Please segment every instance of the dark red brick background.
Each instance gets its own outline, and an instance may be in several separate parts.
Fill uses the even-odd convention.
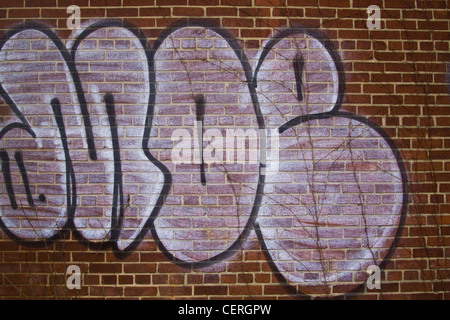
[[[0,28],[3,35],[24,22],[38,22],[53,30],[69,49],[73,42],[72,31],[67,28],[67,6],[80,6],[82,29],[99,20],[116,19],[138,27],[150,49],[173,23],[198,21],[229,33],[244,51],[254,73],[261,49],[273,35],[288,26],[300,26],[319,31],[329,39],[342,65],[345,84],[341,111],[369,120],[355,123],[344,117],[318,119],[300,124],[280,137],[281,173],[266,179],[265,194],[257,219],[268,248],[264,248],[253,225],[241,245],[222,257],[251,219],[259,168],[246,164],[225,165],[226,175],[215,166],[207,166],[207,187],[202,187],[197,166],[171,167],[170,154],[172,131],[183,126],[194,134],[195,105],[192,93],[202,93],[206,96],[205,129],[258,128],[244,70],[232,50],[214,33],[198,27],[168,36],[155,57],[166,62],[155,62],[157,89],[154,123],[149,146],[155,158],[172,171],[174,183],[155,225],[158,240],[152,231],[125,256],[116,255],[112,246],[101,247],[102,240],[115,237],[105,231],[110,229],[115,158],[114,151],[120,146],[125,218],[118,245],[120,250],[132,242],[160,191],[152,186],[162,177],[141,151],[150,81],[141,60],[145,54],[136,38],[119,30],[97,31],[84,40],[76,54],[77,67],[91,116],[99,161],[89,160],[79,107],[72,99],[63,59],[47,39],[35,40],[30,49],[25,42],[16,41],[0,61],[18,61],[18,70],[0,72],[0,79],[14,99],[24,98],[18,105],[38,132],[43,148],[23,130],[13,130],[3,137],[1,148],[7,150],[13,160],[15,150],[23,150],[33,195],[47,194],[46,205],[36,210],[49,220],[61,213],[67,201],[64,154],[50,101],[35,100],[50,94],[58,94],[66,125],[77,188],[78,204],[75,223],[78,233],[67,230],[60,240],[39,247],[26,245],[0,229],[0,298],[29,298],[288,299],[308,299],[315,296],[354,299],[449,299],[450,211],[450,139],[450,97],[448,75],[450,60],[449,1],[321,0],[12,0],[0,5]],[[276,128],[299,115],[309,113],[289,96],[295,88],[291,62],[294,53],[288,51],[273,64],[263,64],[257,93],[267,128]],[[381,290],[369,290],[365,285],[367,260],[350,239],[377,239],[392,222],[397,228],[401,209],[387,214],[400,195],[395,155],[403,163],[407,184],[408,204],[394,250],[388,254],[394,236],[376,248],[377,261],[382,262]],[[308,92],[313,114],[330,110],[338,93],[328,74],[311,73],[304,82],[312,83]],[[302,282],[285,287],[271,264],[288,270],[291,261],[303,260]],[[102,100],[105,93],[113,93],[118,144],[109,140],[111,122]],[[68,290],[65,284],[68,265],[80,266],[83,276],[82,290]],[[305,66],[312,68],[315,61],[331,60],[317,41],[312,37],[304,40],[318,55],[311,54]],[[381,8],[381,30],[368,30],[366,9],[373,4]],[[17,120],[4,97],[0,99],[0,128]],[[347,210],[350,204],[372,210],[372,223],[363,223]],[[303,241],[306,247],[269,251],[272,241]],[[34,223],[22,219],[20,227],[10,226],[18,237],[29,238]],[[56,67],[54,74],[34,74],[26,60]],[[375,197],[358,199],[363,190],[344,192],[354,187],[355,183],[375,188]],[[340,272],[336,279],[320,282],[323,263]],[[6,182],[2,180],[2,214],[12,214],[6,192]],[[300,226],[288,222],[293,210],[306,210]],[[305,169],[314,167],[315,188],[300,183],[308,179]],[[321,248],[320,239],[342,239],[336,247]],[[320,168],[316,158],[330,157],[329,150],[351,158],[327,158]],[[323,199],[321,215],[308,216],[317,206],[313,196]],[[267,69],[275,68],[277,78],[264,78]],[[218,255],[218,259],[204,265],[194,263]],[[12,179],[22,179],[17,166]],[[354,261],[362,263],[362,269],[351,268]],[[35,208],[24,208],[24,214],[33,214]],[[20,56],[40,52],[39,58]],[[184,63],[173,62],[176,53]],[[156,241],[161,240],[166,252]]]

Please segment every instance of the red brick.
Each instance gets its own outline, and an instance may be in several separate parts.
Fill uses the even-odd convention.
[[[134,17],[138,16],[138,9],[136,8],[121,8],[119,9],[108,9],[107,12],[107,16],[110,17]]]
[[[156,296],[158,291],[157,287],[144,287],[137,286],[133,287],[125,287],[124,290],[124,295],[127,296],[140,297],[144,296],[149,297]]]
[[[228,287],[226,286],[208,286],[204,285],[206,286],[194,286],[194,293],[195,295],[204,296],[209,296],[226,295],[228,291]]]
[[[206,11],[206,15],[209,17],[214,16],[218,16],[222,17],[227,16],[237,16],[238,11],[237,8],[229,8],[217,7],[215,8],[207,8]]]
[[[188,287],[168,286],[164,286],[166,287],[161,287],[158,289],[161,296],[169,297],[184,296],[191,296],[192,294],[192,287]]]
[[[365,117],[380,126],[391,139],[404,161],[409,183],[410,202],[397,248],[386,264],[381,292],[354,292],[347,299],[448,299],[448,256],[450,252],[450,204],[450,171],[448,130],[450,118],[446,62],[449,58],[447,2],[443,1],[424,1],[384,2],[380,0],[346,0],[338,2],[327,0],[212,0],[206,3],[200,0],[19,0],[4,3],[0,13],[0,27],[3,34],[13,26],[28,21],[40,21],[54,29],[64,42],[72,31],[67,29],[67,6],[74,4],[81,7],[83,21],[100,18],[118,18],[143,29],[150,46],[167,26],[190,17],[218,26],[235,36],[249,58],[257,58],[263,42],[281,27],[298,24],[321,30],[332,40],[345,71],[345,96],[341,109]],[[299,298],[281,285],[267,261],[253,232],[238,253],[216,265],[198,269],[175,264],[158,247],[150,231],[136,250],[128,255],[116,255],[110,247],[86,246],[69,230],[61,240],[44,248],[24,248],[0,232],[0,295],[14,298],[41,294],[49,297],[55,292],[67,295],[65,280],[66,262],[79,265],[86,272],[80,294],[84,298],[191,298],[195,297],[284,299]],[[167,204],[189,207],[189,213],[202,216],[176,216],[163,207],[159,222],[167,232],[173,231],[173,238],[195,241],[192,246],[208,250],[222,243],[225,249],[231,231],[226,226],[238,224],[236,218],[206,217],[199,206],[209,204],[217,207],[209,212],[217,216],[233,203],[234,192],[219,182],[202,187],[198,178],[184,172],[173,175],[173,196],[167,198]],[[122,64],[123,58],[138,59],[138,54],[130,45],[114,48],[115,32],[98,43],[112,42],[108,54],[96,53],[97,39],[84,41],[83,48],[88,50],[83,60],[92,64],[77,66],[97,79],[99,91],[113,92],[120,121],[119,136],[123,147],[139,149],[139,130],[127,130],[130,125],[145,126],[145,111],[135,106],[141,98],[128,90],[140,91],[145,88],[139,82],[144,70],[137,62]],[[191,91],[209,90],[214,107],[206,120],[213,125],[226,124],[233,126],[253,123],[238,106],[244,98],[234,82],[248,80],[221,72],[220,65],[204,79],[202,62],[192,62],[189,66],[194,85],[182,83],[178,74],[168,74],[167,79],[178,77],[177,83],[166,82],[157,84],[161,90],[166,90],[165,104],[177,103],[160,114],[181,128],[186,122],[185,116],[192,117],[192,106],[185,106]],[[95,218],[110,214],[111,191],[104,187],[109,182],[106,160],[89,161],[82,141],[69,139],[77,186],[77,217]],[[56,156],[50,149],[54,147],[53,115],[38,103],[38,97],[23,98],[28,119],[43,137],[43,150],[24,151],[25,159],[39,162],[40,175],[29,173],[30,184],[44,183],[47,197],[56,197],[59,189],[50,184],[65,181],[60,167],[51,160]],[[70,92],[62,83],[67,80],[64,74],[23,74],[16,72],[5,77],[24,84],[18,91],[58,93],[61,99]],[[339,285],[327,287],[314,284],[297,288],[300,292],[311,295],[344,294],[363,283],[367,275],[359,271],[348,283],[341,274]],[[123,165],[123,193],[131,195],[135,205],[147,204],[135,180],[141,169],[127,161],[133,160],[132,152],[126,150]],[[361,259],[361,255],[350,238],[332,242],[332,247],[345,247],[347,251],[328,249],[321,254],[307,250],[303,257],[315,259],[323,256],[330,260]],[[104,132],[96,141],[101,152],[108,144],[109,124],[99,107],[89,105],[94,129],[101,127]],[[362,180],[375,183],[382,178],[375,164],[349,163],[338,170],[367,172]],[[382,30],[368,30],[366,9],[370,4],[382,7]],[[195,55],[184,48],[179,53],[186,59],[197,57],[222,59],[225,54],[198,47]],[[19,140],[20,133],[11,132],[5,139],[5,148],[27,148],[26,140]],[[16,121],[6,104],[0,98],[0,126]],[[333,232],[320,227],[321,238],[362,233],[336,228]],[[242,173],[245,167],[235,166],[230,178],[239,183],[247,183]],[[277,229],[290,227],[288,218],[263,223]],[[135,84],[122,84],[117,73],[128,67],[133,70],[127,78]],[[66,124],[69,130],[80,125],[78,115],[72,113]],[[53,62],[60,58],[58,52],[41,52],[41,58]],[[369,158],[381,159],[384,155],[374,148],[364,154]],[[290,181],[288,171],[273,180],[287,185]],[[328,174],[329,181],[342,182],[346,175]],[[140,222],[126,218],[122,226],[134,228]],[[170,139],[172,130],[161,130],[158,137]],[[58,282],[54,292],[39,283]],[[377,185],[375,192],[388,191],[390,186]],[[315,169],[318,174],[325,172],[319,160]],[[328,78],[320,74],[314,77],[319,84]],[[329,118],[319,122],[321,126],[333,125]],[[170,152],[164,150],[160,157],[170,159]],[[138,209],[131,206],[127,214],[137,213]],[[8,279],[20,289],[9,287]],[[213,229],[197,230],[191,227],[205,227]],[[264,201],[260,214],[266,214]],[[387,248],[380,251],[382,257],[388,252]],[[55,270],[59,275],[48,277]],[[283,151],[282,156],[294,157]],[[104,56],[115,61],[103,61]],[[274,206],[277,199],[269,199]],[[204,85],[203,80],[214,84]]]
[[[268,8],[240,8],[239,11],[239,16],[242,17],[266,17],[270,15],[270,9]]]
[[[188,0],[156,0],[158,6],[165,6],[182,5],[187,5]]]
[[[131,6],[135,7],[150,6],[154,6],[155,0],[123,0],[123,6]]]
[[[172,14],[175,16],[204,16],[204,9],[199,7],[189,7],[188,11],[187,9],[183,7],[176,7],[172,9]]]
[[[225,6],[241,7],[244,6],[252,6],[252,0],[221,0],[221,4]]]
[[[171,12],[170,8],[164,8],[160,7],[158,8],[140,8],[140,16],[150,16],[161,17],[170,16]]]
[[[39,8],[46,7],[55,7],[56,5],[56,0],[25,0],[25,7],[41,7]]]
[[[121,6],[121,0],[91,0],[90,2],[90,6],[97,6],[107,8],[105,7],[114,6]]]
[[[9,10],[8,11],[8,18],[34,18],[39,17],[40,13],[39,9],[11,9]]]
[[[319,0],[319,4],[320,6],[329,7],[334,7],[332,8],[339,7],[350,7],[350,0],[345,0],[339,1],[338,5],[337,3],[332,0]]]

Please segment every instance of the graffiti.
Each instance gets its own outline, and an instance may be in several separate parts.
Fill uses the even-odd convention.
[[[380,265],[389,258],[405,214],[407,199],[405,170],[394,144],[382,129],[363,117],[340,111],[345,91],[342,66],[330,43],[319,34],[310,32],[317,41],[312,44],[305,41],[304,30],[286,29],[268,41],[258,63],[255,74],[255,83],[269,83],[275,79],[259,75],[262,70],[278,70],[276,63],[294,61],[294,72],[303,69],[316,71],[305,71],[303,77],[309,91],[320,94],[310,94],[306,98],[292,90],[281,90],[289,79],[293,84],[288,88],[298,88],[299,78],[276,74],[278,78],[284,80],[278,88],[279,95],[267,98],[267,94],[260,94],[261,107],[268,120],[265,125],[277,127],[280,133],[280,165],[280,172],[286,175],[265,182],[264,199],[255,224],[255,228],[267,258],[281,283],[287,284],[293,293],[305,293],[315,295],[339,295],[338,291],[331,291],[332,284],[339,284],[359,277],[358,272],[374,264]],[[327,53],[316,56],[305,48],[319,48],[319,40]],[[309,51],[305,64],[297,59],[299,52]],[[266,61],[267,53],[277,52],[276,57]],[[290,102],[292,108],[283,110],[279,107]],[[299,113],[293,115],[293,109]],[[323,82],[330,84],[324,87]],[[328,70],[325,74],[320,70]]]
[[[117,250],[123,250],[139,236],[139,227],[145,224],[159,193],[155,186],[141,193],[137,190],[134,195],[145,197],[149,208],[139,207],[137,212],[125,211],[124,193],[128,186],[123,180],[122,167],[138,163],[149,162],[144,150],[138,151],[138,143],[122,146],[129,141],[119,141],[118,136],[125,120],[116,115],[115,104],[120,98],[105,89],[101,97],[94,92],[102,85],[90,84],[92,90],[85,92],[81,85],[90,81],[93,74],[84,74],[81,66],[74,63],[84,51],[76,49],[84,39],[97,32],[102,26],[92,26],[82,32],[74,43],[70,54],[52,31],[39,25],[28,24],[12,30],[2,42],[1,47],[6,56],[0,69],[5,75],[2,84],[2,95],[19,120],[13,120],[2,131],[1,137],[6,145],[14,134],[20,134],[24,139],[20,141],[33,146],[33,151],[23,150],[26,160],[17,171],[12,163],[3,171],[12,208],[2,207],[1,223],[8,235],[31,245],[45,245],[48,241],[58,239],[66,229],[73,229],[77,237],[100,246],[115,245]],[[32,177],[34,194],[39,191],[41,203],[37,204],[27,191],[27,201],[20,200],[20,192],[11,192],[21,184],[27,185],[27,181],[13,174],[19,170],[22,177]],[[31,77],[22,86],[20,93],[14,91],[16,86],[14,77],[7,70],[23,67],[23,75]],[[21,52],[7,48],[25,40],[39,49],[28,52],[29,57],[24,59]],[[43,129],[37,122],[35,114],[54,116],[51,124]],[[120,29],[123,35],[133,38],[133,45],[145,53],[145,49],[133,33],[127,29]],[[159,181],[158,172],[150,163],[148,167],[149,178]],[[136,124],[133,128],[140,137],[144,136],[145,126]],[[105,128],[94,127],[91,121],[106,121]],[[137,225],[134,231],[123,223],[125,217],[132,221],[126,223]],[[95,116],[92,111],[97,107],[105,117]],[[126,77],[126,73],[116,73],[116,81]],[[132,159],[133,163],[120,159],[124,153]],[[29,160],[34,158],[41,161],[38,168]],[[145,121],[147,110],[143,108],[142,117]],[[98,106],[93,106],[90,99],[96,99]],[[91,169],[94,175],[86,175]],[[149,83],[148,79],[142,79],[144,83]],[[40,117],[43,122],[50,120]],[[8,146],[4,145],[3,149],[8,150]],[[105,194],[104,198],[97,194]]]
[[[155,75],[158,83],[155,93],[155,101],[162,100],[174,89],[180,93],[172,96],[173,101],[167,112],[167,104],[156,102],[153,115],[153,128],[160,133],[157,139],[150,140],[150,152],[166,167],[172,186],[164,195],[166,200],[155,221],[152,234],[170,260],[183,265],[197,267],[223,260],[237,251],[248,236],[255,221],[262,197],[264,180],[259,162],[244,166],[237,163],[236,155],[229,161],[222,163],[195,165],[174,165],[171,159],[164,156],[164,148],[174,148],[170,141],[173,133],[180,128],[180,123],[170,122],[170,118],[177,115],[187,105],[204,105],[204,115],[201,128],[206,132],[212,129],[225,136],[236,127],[244,131],[255,132],[259,137],[259,130],[264,130],[264,122],[260,112],[255,89],[252,85],[252,74],[250,64],[245,54],[230,34],[218,28],[192,24],[188,26],[181,24],[167,30],[157,40],[154,46]],[[196,111],[190,113],[187,109],[183,119],[183,127],[197,137],[195,125],[201,120]],[[183,39],[192,40],[186,44],[194,49],[201,46],[210,47],[207,51],[209,56],[205,61],[205,50],[183,50]],[[239,114],[239,118],[247,121],[238,125],[230,111],[235,109]],[[210,81],[196,80],[192,78],[200,75]],[[197,94],[203,94],[201,104],[196,101]],[[171,79],[169,84],[160,81],[166,80]],[[239,103],[244,98],[246,103]],[[166,135],[160,134],[163,129]],[[258,136],[252,140],[260,140]],[[254,152],[260,153],[261,149]]]
[[[280,128],[282,145],[290,152],[293,162],[281,164],[281,172],[294,171],[293,178],[297,185],[281,185],[276,181],[266,182],[265,195],[266,199],[262,204],[268,206],[259,216],[256,226],[258,236],[276,274],[282,274],[282,283],[296,284],[298,292],[333,296],[329,284],[352,279],[361,271],[386,259],[399,235],[399,226],[403,224],[406,207],[406,198],[402,164],[394,151],[392,142],[382,130],[366,119],[342,112],[335,114],[320,114],[303,118],[301,124],[296,120]],[[323,129],[320,120],[335,124],[331,128]],[[332,142],[327,139],[334,137]],[[311,289],[311,283],[316,285]]]
[[[24,24],[8,32],[0,43],[0,94],[16,117],[6,117],[0,135],[0,151],[2,175],[0,226],[8,236],[25,245],[46,245],[70,231],[81,241],[99,249],[111,248],[120,258],[137,248],[146,235],[150,235],[168,259],[182,266],[196,268],[222,261],[237,253],[254,230],[269,263],[280,281],[292,292],[316,295],[337,295],[343,293],[330,291],[329,283],[364,283],[358,280],[369,266],[382,266],[395,248],[408,203],[405,169],[393,142],[382,129],[364,117],[340,111],[345,93],[343,65],[331,42],[318,31],[299,27],[283,29],[267,40],[254,60],[250,60],[237,41],[227,31],[200,21],[180,22],[165,30],[151,46],[137,28],[122,22],[106,20],[94,23],[74,32],[65,45],[53,31],[39,24]],[[174,160],[173,155],[179,154],[179,131],[188,134],[189,148],[194,144],[188,163]],[[239,130],[244,139],[223,139],[221,148],[219,138]],[[265,174],[277,161],[277,174]],[[228,161],[208,161],[207,154]],[[240,145],[243,152],[230,152]]]

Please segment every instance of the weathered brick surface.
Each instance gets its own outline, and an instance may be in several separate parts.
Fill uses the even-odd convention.
[[[0,10],[0,31],[5,38],[0,53],[0,168],[0,298],[29,298],[49,296],[95,298],[276,298],[314,296],[356,299],[449,299],[450,209],[449,185],[450,62],[448,1],[431,1],[229,0],[197,1],[189,0],[55,1],[27,1],[7,1]],[[82,290],[68,290],[65,285],[67,265],[79,265],[83,274]],[[382,265],[381,290],[369,290],[365,285],[368,266]],[[82,28],[73,32],[66,27],[68,5],[80,5]],[[381,30],[369,30],[366,25],[368,6],[381,6]],[[268,144],[267,175],[262,175],[263,145]],[[247,135],[241,149],[233,134]],[[22,23],[32,23],[33,29],[13,29]],[[268,155],[278,145],[279,162]],[[198,153],[203,148],[204,166]],[[38,22],[47,29],[35,30]],[[280,127],[279,141],[273,138]],[[203,100],[204,116],[199,115]]]

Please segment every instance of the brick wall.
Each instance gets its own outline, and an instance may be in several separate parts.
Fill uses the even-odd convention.
[[[450,210],[448,193],[450,94],[449,1],[313,0],[13,0],[1,5],[0,27],[3,38],[0,44],[0,165],[0,297],[5,298],[190,298],[273,299],[302,298],[391,299],[449,299]],[[69,290],[66,285],[70,265],[79,266],[82,276],[81,289]],[[381,267],[381,289],[370,289],[366,284],[370,266]],[[369,28],[367,8],[373,4],[381,7],[380,29]],[[68,29],[68,6],[78,5],[81,17],[79,29]]]

